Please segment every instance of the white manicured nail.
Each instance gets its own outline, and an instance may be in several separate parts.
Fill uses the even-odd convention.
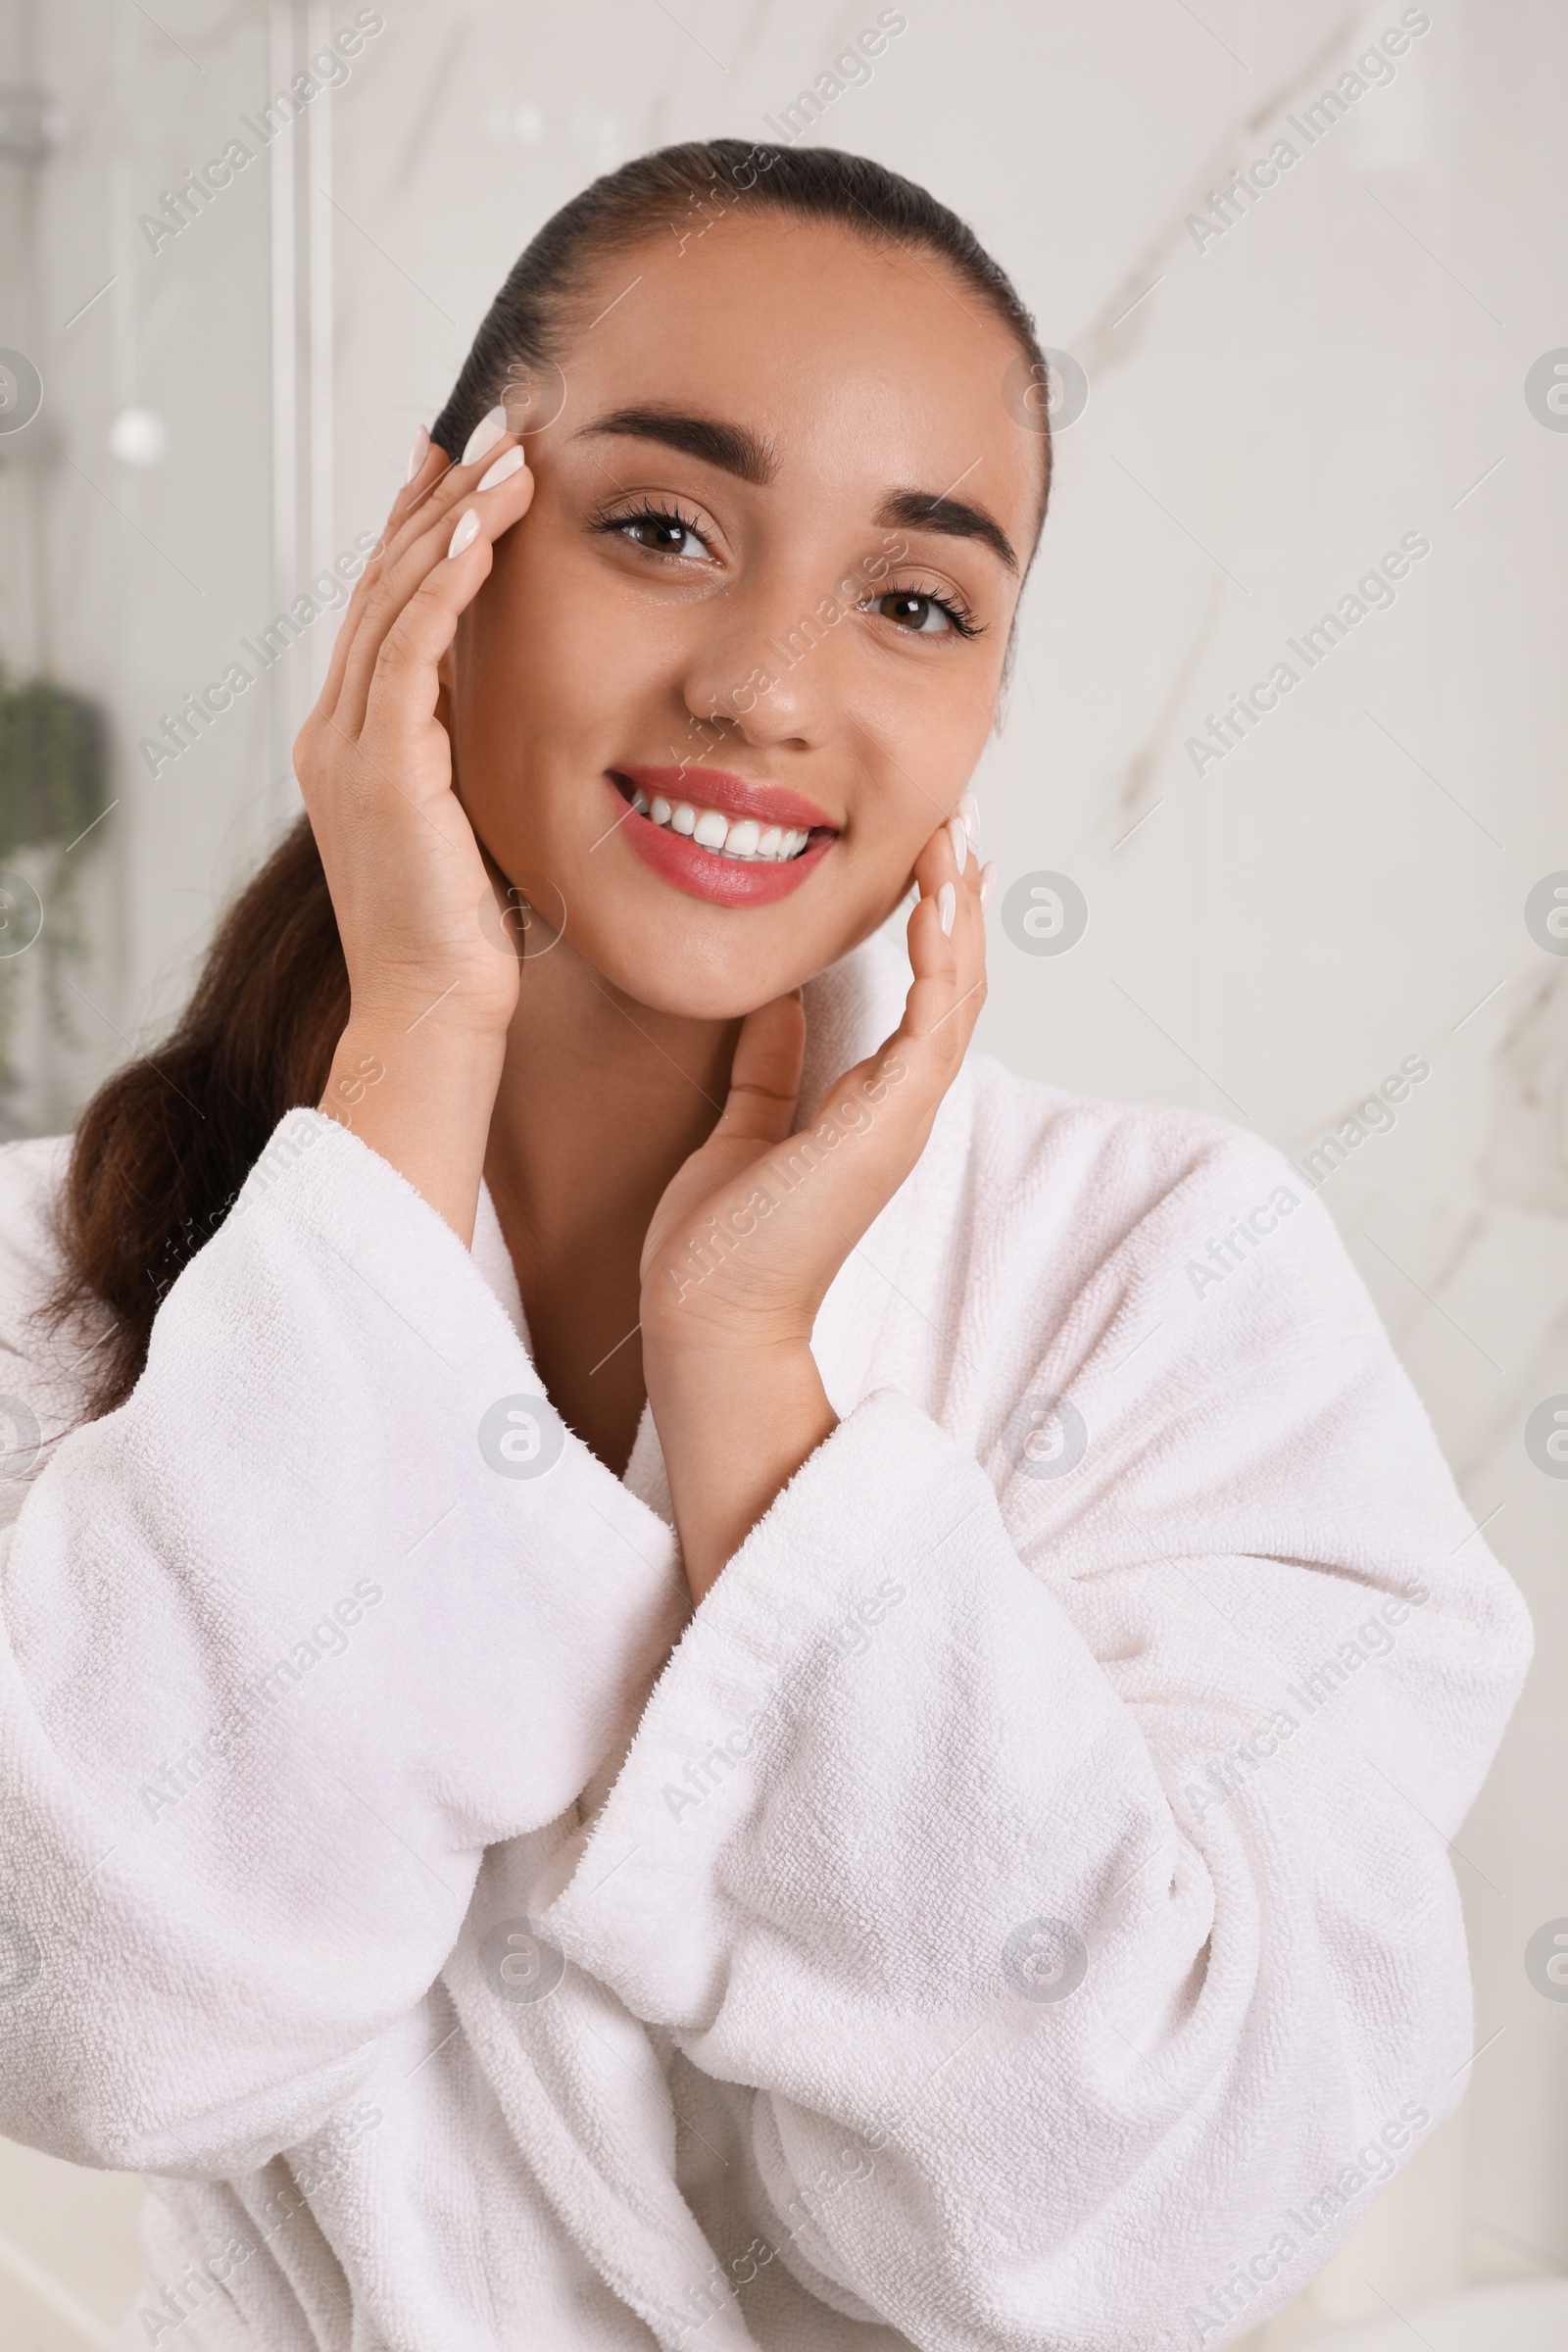
[[[475,426],[465,448],[461,463],[466,465],[478,462],[504,436],[508,429],[505,407],[497,404]]]
[[[979,814],[977,802],[972,792],[965,791],[957,806],[957,813],[964,826],[971,845],[977,846],[979,837]]]
[[[425,461],[430,445],[430,434],[421,423],[416,430],[410,452],[406,474],[406,485],[413,482]]]
[[[947,828],[955,858],[960,875],[964,871],[968,849],[968,837],[965,827],[959,818],[956,816],[949,820]]]
[[[956,918],[956,886],[949,881],[940,886],[937,897],[940,923],[944,934],[951,936]]]
[[[508,479],[525,465],[524,452],[520,446],[515,446],[494,462],[476,485],[476,490],[482,492]]]
[[[473,542],[480,530],[480,518],[476,510],[469,508],[464,512],[454,530],[448,551],[449,559],[456,558],[465,552]]]
[[[986,906],[994,891],[997,877],[997,867],[995,861],[987,861],[981,868],[979,896],[982,907]]]

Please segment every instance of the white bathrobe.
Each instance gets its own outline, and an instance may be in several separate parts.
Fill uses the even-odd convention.
[[[1520,1687],[1530,1638],[1520,1599],[1481,1541],[1322,1204],[1275,1151],[1207,1117],[1072,1098],[970,1056],[921,1161],[831,1286],[812,1346],[840,1420],[691,1612],[651,1415],[618,1482],[540,1401],[515,1283],[487,1196],[471,1254],[402,1178],[351,1135],[309,1110],[285,1118],[232,1213],[167,1293],[135,1396],[116,1414],[74,1430],[84,1338],[47,1342],[27,1317],[57,1267],[49,1215],[66,1145],[24,1142],[0,1152],[0,1352],[5,1854],[0,1873],[0,2130],[70,2161],[146,2172],[145,2285],[115,2345],[197,2352],[1124,2352],[1227,2342],[1298,2291],[1466,2084],[1473,2031],[1460,1911],[1447,1853]],[[812,1094],[895,1024],[908,967],[884,935],[808,989]]]

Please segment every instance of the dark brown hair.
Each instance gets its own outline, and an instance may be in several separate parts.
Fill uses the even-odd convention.
[[[349,1009],[349,983],[326,880],[307,818],[301,816],[222,918],[187,1010],[163,1048],[118,1070],[87,1105],[77,1127],[58,1217],[65,1272],[52,1305],[56,1319],[105,1306],[113,1317],[110,1335],[95,1350],[91,1410],[102,1414],[125,1400],[140,1374],[159,1301],[181,1268],[222,1221],[277,1121],[290,1108],[318,1102]],[[937,256],[1017,338],[1026,375],[1046,376],[1033,322],[1008,279],[960,219],[915,184],[870,161],[824,148],[771,149],[724,139],[670,147],[634,160],[581,191],[547,221],[513,268],[483,321],[431,437],[454,458],[480,417],[522,382],[546,378],[573,324],[573,306],[598,263],[668,228],[677,241],[709,233],[734,207],[764,208],[845,226],[866,239]],[[1042,518],[1050,483],[1051,438],[1041,430]]]

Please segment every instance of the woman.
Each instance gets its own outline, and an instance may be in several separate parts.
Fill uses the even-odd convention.
[[[501,292],[359,586],[296,761],[309,815],[230,913],[181,1030],[103,1091],[75,1139],[4,1155],[11,1384],[46,1431],[7,1562],[12,1977],[4,2130],[69,2159],[147,2171],[146,2287],[118,2343],[451,2352],[496,2346],[1102,2347],[1226,2341],[1291,2295],[1462,2087],[1471,2031],[1462,1930],[1447,1853],[1520,1683],[1528,1637],[1328,1221],[1271,1149],[1202,1117],[1074,1099],[964,1054],[983,994],[984,900],[967,781],[990,727],[1050,480],[1030,320],[967,229],[922,192],[862,160],[715,142],[634,162],[547,223]]]

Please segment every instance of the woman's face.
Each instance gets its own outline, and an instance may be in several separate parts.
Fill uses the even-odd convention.
[[[562,360],[565,406],[524,444],[537,486],[530,512],[497,547],[494,571],[464,622],[447,669],[459,789],[481,840],[503,871],[606,979],[644,1004],[682,1015],[732,1016],[783,993],[837,958],[883,921],[907,889],[916,854],[959,799],[994,718],[1004,653],[1038,513],[1042,444],[1012,421],[1000,391],[1017,344],[942,261],[786,216],[729,214],[680,250],[673,235],[612,260],[597,274]]]

